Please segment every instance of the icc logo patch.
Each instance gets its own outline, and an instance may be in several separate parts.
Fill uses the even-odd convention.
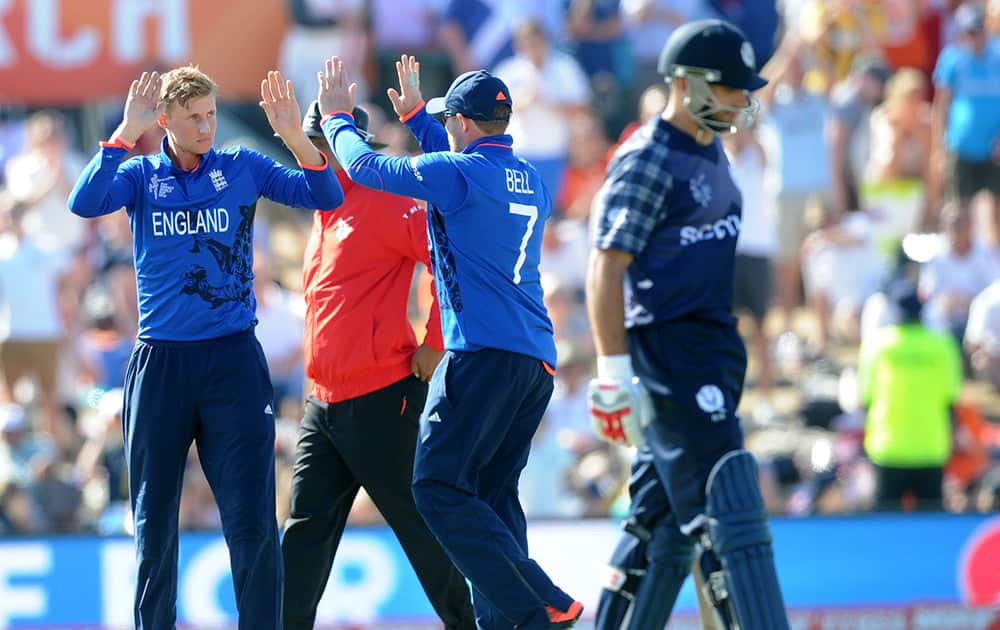
[[[725,398],[723,392],[717,385],[711,384],[707,384],[702,386],[697,392],[695,396],[696,403],[701,410],[707,414],[711,415],[711,419],[717,422],[725,419],[726,415],[725,410]]]
[[[711,203],[712,197],[712,191],[710,186],[707,181],[704,173],[700,173],[689,181],[689,187],[692,197],[696,203],[703,207],[707,207]]]
[[[150,177],[148,189],[155,199],[163,199],[173,191],[174,187],[167,181],[175,178],[171,176],[165,178],[161,178],[155,173]]]

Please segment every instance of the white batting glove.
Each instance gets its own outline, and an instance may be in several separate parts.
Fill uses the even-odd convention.
[[[630,357],[626,355],[615,355],[597,357],[598,376],[590,381],[588,391],[589,413],[594,432],[602,439],[615,445],[643,447],[644,441],[639,403],[637,392],[638,382],[633,374]]]

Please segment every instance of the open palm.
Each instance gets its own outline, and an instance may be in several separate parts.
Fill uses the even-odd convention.
[[[132,82],[126,102],[124,113],[124,128],[134,130],[138,136],[152,126],[157,120],[163,109],[159,102],[162,79],[156,71],[149,73],[143,72],[140,77]]]
[[[296,99],[293,86],[291,80],[284,80],[282,74],[278,71],[269,71],[267,79],[261,81],[261,99],[260,104],[272,129],[283,139],[287,141],[300,131],[301,111]]]
[[[400,89],[388,88],[387,93],[396,114],[401,118],[420,105],[423,99],[420,88],[420,64],[414,56],[402,55],[400,61],[396,61],[396,66]]]

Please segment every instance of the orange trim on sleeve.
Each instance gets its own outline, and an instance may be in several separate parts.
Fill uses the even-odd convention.
[[[322,171],[327,169],[329,165],[328,160],[325,154],[321,150],[320,153],[323,161],[321,165],[313,165],[303,164],[302,162],[298,162],[298,165],[303,169],[307,170]]]
[[[340,114],[344,114],[351,118],[351,120],[355,120],[352,112],[344,110],[335,110],[324,115],[324,119]]]
[[[103,141],[99,143],[101,147],[108,148],[121,148],[129,151],[134,148],[134,144],[130,144],[126,142],[120,138],[113,138],[108,141]]]
[[[426,103],[423,99],[416,107],[409,112],[403,116],[399,117],[400,122],[405,123],[413,117],[420,111],[424,108]]]
[[[542,360],[542,364],[547,373],[552,376],[556,376],[556,370],[552,367],[546,362]]]

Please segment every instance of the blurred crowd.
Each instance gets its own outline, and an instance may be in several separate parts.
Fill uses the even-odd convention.
[[[419,150],[391,113],[383,89],[396,83],[394,62],[403,51],[419,57],[424,95],[443,94],[455,73],[488,67],[508,83],[515,105],[510,132],[518,154],[535,163],[557,207],[545,230],[542,264],[544,290],[559,349],[557,388],[521,479],[522,500],[530,519],[619,515],[626,507],[630,452],[596,441],[587,422],[586,382],[593,373],[594,352],[583,302],[590,208],[616,146],[666,104],[667,88],[655,67],[662,44],[677,26],[693,19],[721,17],[739,24],[753,44],[770,84],[758,94],[762,110],[754,127],[724,141],[744,202],[734,298],[752,360],[742,412],[748,447],[758,455],[767,505],[774,514],[846,513],[880,509],[994,510],[1000,495],[1000,363],[1000,2],[936,0],[787,0],[783,2],[707,0],[288,0],[289,24],[278,62],[307,104],[323,58],[335,53],[344,58],[372,115],[370,130],[396,156]],[[0,110],[0,482],[0,534],[129,530],[128,491],[121,431],[121,386],[138,324],[131,236],[124,212],[85,222],[68,212],[65,199],[99,137],[84,137],[82,121],[97,119],[105,137],[120,120],[121,102],[60,110]],[[303,396],[301,258],[311,222],[309,214],[262,202],[255,227],[255,283],[259,323],[256,331],[268,358],[277,396],[278,517],[284,520]],[[873,428],[871,417],[898,417],[879,372],[889,332],[905,325],[933,331],[954,346],[961,394],[948,415],[948,431],[928,432],[919,408]],[[921,432],[927,453],[910,453],[914,468],[938,471],[941,498],[903,490],[899,501],[886,502],[876,486],[901,460],[881,460],[883,435],[897,442]],[[220,144],[238,140],[289,162],[252,103],[221,103]],[[217,529],[219,516],[192,448],[180,511],[181,529]],[[427,273],[414,275],[412,320],[419,323],[430,300]],[[380,522],[374,506],[362,496],[355,504],[353,523]],[[901,309],[900,282],[914,285],[920,309]],[[156,152],[161,136],[151,129],[133,151]],[[224,138],[229,123],[242,135]]]

